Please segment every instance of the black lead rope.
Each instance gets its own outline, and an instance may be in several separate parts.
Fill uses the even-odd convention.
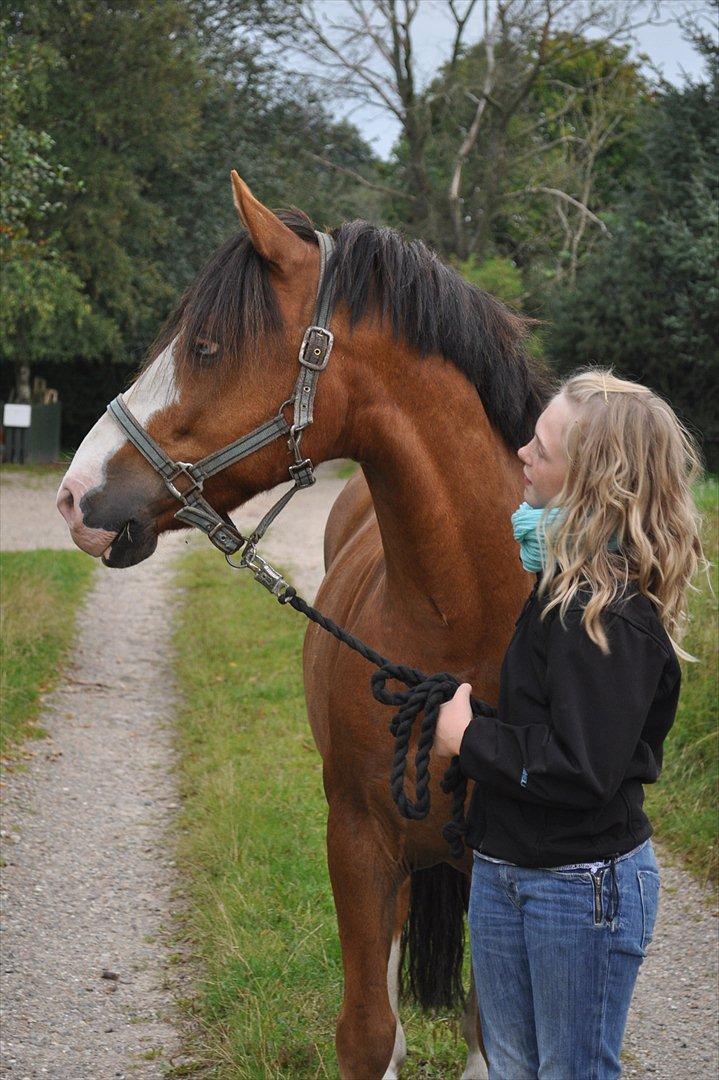
[[[415,668],[393,663],[304,601],[292,586],[287,586],[278,598],[280,603],[290,605],[347,645],[377,667],[370,680],[373,697],[384,704],[399,707],[388,728],[396,740],[390,785],[393,799],[401,815],[409,820],[422,820],[428,815],[430,808],[429,779],[429,758],[434,739],[441,705],[452,698],[460,684],[451,673],[443,672],[428,676]],[[443,791],[453,795],[452,818],[442,829],[443,836],[450,846],[452,857],[458,860],[463,856],[466,825],[464,814],[467,781],[459,766],[459,756],[454,755],[440,785]],[[421,712],[423,717],[420,727],[415,762],[416,773],[414,799],[406,795],[405,784],[408,749],[413,726]],[[497,709],[480,699],[469,697],[473,717],[482,716],[497,717]],[[396,691],[387,690],[387,682],[391,679],[404,683],[408,690]]]

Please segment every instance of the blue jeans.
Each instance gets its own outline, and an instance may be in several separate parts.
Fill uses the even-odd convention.
[[[608,859],[595,870],[533,869],[493,863],[474,855],[468,918],[474,975],[490,1080],[607,1080],[621,1075],[620,1053],[630,1002],[640,966],[652,937],[659,903],[660,875],[650,838],[631,852],[615,860],[613,873]]]

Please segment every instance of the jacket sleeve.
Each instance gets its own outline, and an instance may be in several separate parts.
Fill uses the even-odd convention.
[[[641,736],[645,721],[659,685],[667,657],[658,641],[614,612],[604,613],[602,617],[611,655],[605,656],[581,626],[582,608],[570,608],[565,616],[566,630],[557,615],[548,629],[547,662],[548,723],[521,724],[521,716],[508,723],[506,717],[474,717],[465,730],[460,747],[460,766],[465,775],[511,798],[538,804],[580,809],[598,807],[609,803],[619,788]]]

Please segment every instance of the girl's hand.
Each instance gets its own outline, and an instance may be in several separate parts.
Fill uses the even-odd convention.
[[[453,698],[440,706],[434,744],[434,750],[441,756],[451,757],[458,754],[464,732],[472,717],[471,709],[469,700],[472,688],[470,683],[462,683],[454,694]]]

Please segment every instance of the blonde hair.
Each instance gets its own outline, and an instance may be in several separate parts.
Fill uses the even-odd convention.
[[[616,377],[611,369],[583,368],[560,384],[558,391],[572,405],[573,417],[566,425],[563,442],[568,465],[564,485],[545,510],[560,506],[566,511],[546,527],[546,558],[538,592],[551,596],[542,613],[542,617],[559,604],[561,621],[579,588],[591,592],[581,619],[587,633],[606,655],[610,651],[601,622],[601,613],[614,599],[625,594],[630,584],[652,601],[677,654],[687,660],[697,660],[678,645],[688,628],[687,592],[697,568],[710,569],[700,541],[702,517],[694,501],[692,486],[705,472],[697,443],[666,401],[644,385]],[[614,535],[620,548],[613,553],[607,545]]]

